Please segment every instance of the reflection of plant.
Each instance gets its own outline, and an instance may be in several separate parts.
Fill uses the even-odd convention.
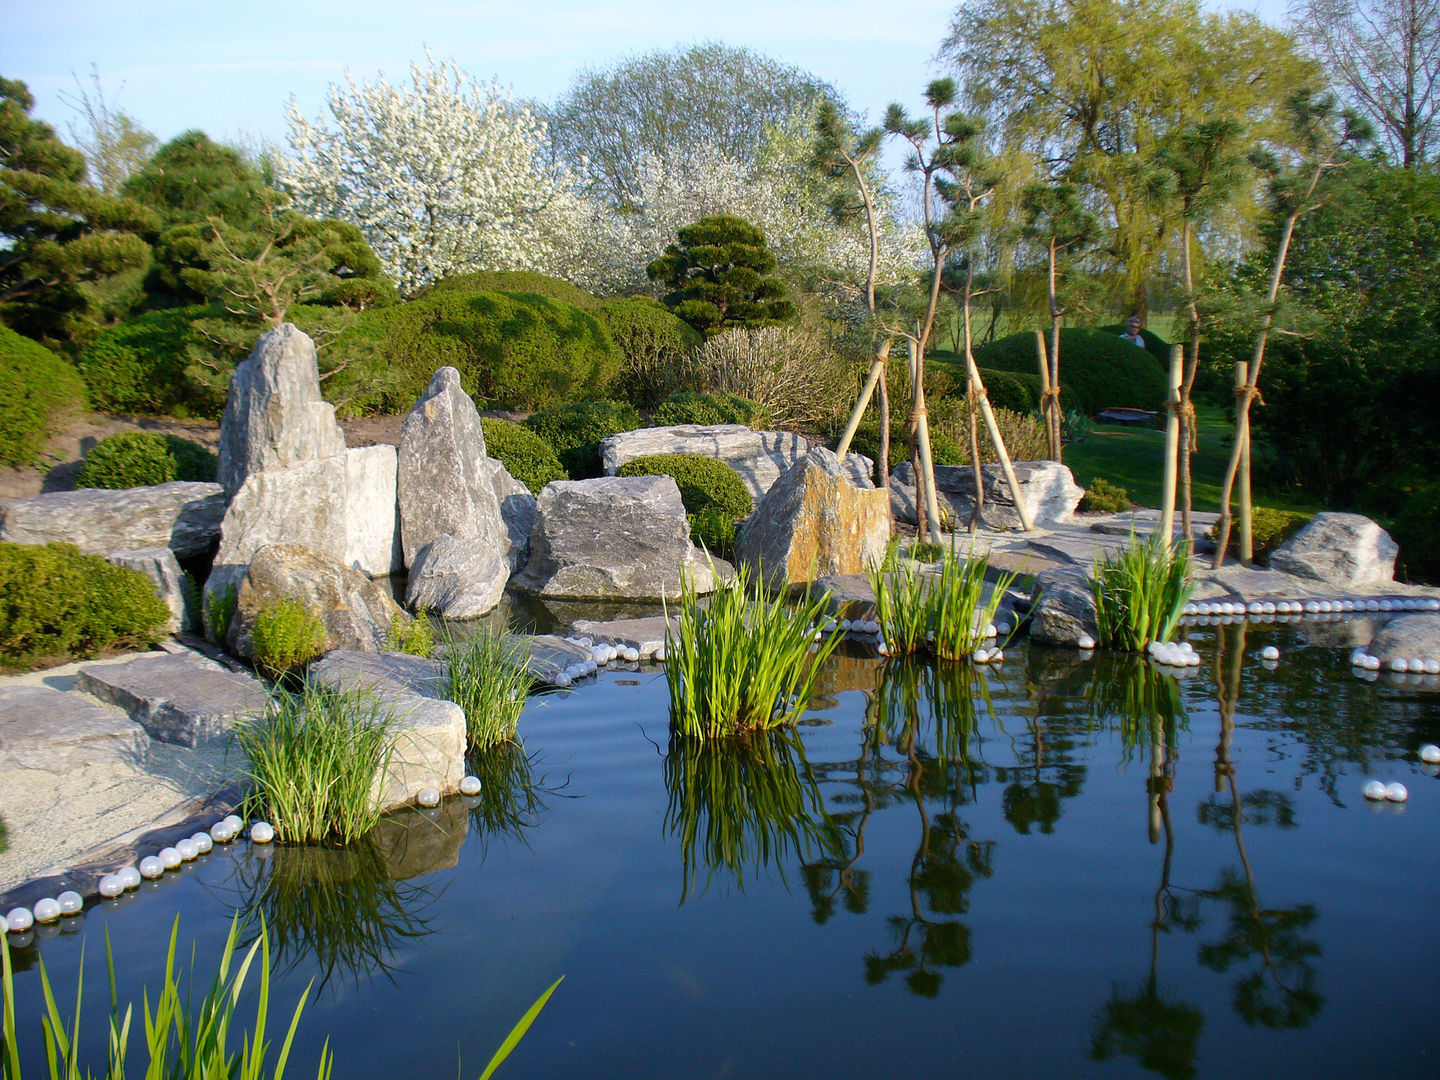
[[[1106,1061],[1117,1054],[1133,1056],[1143,1067],[1171,1080],[1187,1080],[1195,1075],[1195,1059],[1198,1040],[1204,1025],[1204,1015],[1193,1006],[1164,998],[1152,978],[1128,994],[1116,986],[1105,1006],[1091,1043],[1091,1057],[1097,1061]]]
[[[1126,761],[1140,742],[1149,744],[1157,730],[1166,745],[1173,744],[1178,729],[1188,728],[1188,718],[1178,680],[1173,676],[1157,669],[1137,655],[1102,655],[1096,658],[1097,667],[1088,690],[1091,721],[1102,728],[1118,722]]]
[[[744,740],[719,742],[672,736],[664,772],[670,797],[664,826],[681,840],[683,870],[682,901],[687,898],[703,866],[706,889],[718,868],[729,872],[743,890],[746,869],[762,870],[773,862],[783,871],[783,861],[793,852],[804,858],[832,854],[839,846],[834,826],[825,813],[816,781],[796,734],[778,731],[758,732]]]
[[[524,831],[536,825],[546,806],[541,796],[542,789],[533,776],[533,762],[520,743],[510,742],[472,753],[467,760],[472,774],[482,781],[480,794],[471,798],[470,818],[475,831],[481,838],[506,837],[524,840]]]
[[[1190,559],[1187,549],[1178,544],[1173,545],[1157,533],[1140,543],[1133,540],[1119,551],[1097,558],[1092,575],[1092,588],[1097,610],[1098,639],[1101,645],[1132,651],[1142,651],[1150,642],[1169,642],[1193,587],[1189,581]]]

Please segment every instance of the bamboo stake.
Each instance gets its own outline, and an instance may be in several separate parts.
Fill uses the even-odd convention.
[[[1253,562],[1253,550],[1251,484],[1251,450],[1248,411],[1239,418],[1237,436],[1241,441],[1240,473],[1238,479],[1239,513],[1238,517],[1239,531],[1239,553],[1242,564],[1248,565]],[[1235,384],[1237,391],[1243,391],[1248,383],[1248,363],[1238,360],[1235,364]]]
[[[1167,545],[1173,543],[1173,532],[1180,439],[1180,389],[1183,361],[1183,346],[1176,345],[1171,348],[1168,391],[1166,400],[1167,412],[1164,468],[1159,533]]]
[[[928,419],[923,386],[923,362],[919,352],[918,339],[908,339],[910,353],[913,388],[914,414],[916,421],[916,437],[919,457],[917,479],[923,477],[925,520],[931,543],[938,544],[942,542],[941,530],[928,425]],[[917,512],[919,491],[917,482]]]
[[[1041,403],[1042,416],[1046,423],[1047,435],[1051,460],[1060,461],[1059,445],[1060,441],[1059,426],[1056,421],[1055,413],[1058,402],[1051,392],[1050,373],[1044,331],[1036,329],[1035,333],[1038,363],[1042,390]]]
[[[849,448],[881,376],[888,362],[891,345],[891,339],[887,337],[876,353],[866,380],[836,450],[837,455],[843,459]]]

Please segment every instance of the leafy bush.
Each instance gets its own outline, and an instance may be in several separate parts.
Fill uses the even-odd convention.
[[[75,480],[76,488],[121,489],[180,481],[214,482],[216,474],[216,456],[199,444],[176,436],[147,432],[127,432],[105,437],[87,453]]]
[[[526,486],[531,493],[537,495],[550,481],[568,479],[567,475],[550,443],[533,431],[520,424],[497,418],[481,418],[488,455],[501,461],[511,476]]]
[[[737,472],[723,461],[702,455],[681,453],[649,455],[634,459],[618,469],[619,476],[645,476],[668,475],[675,479],[687,514],[706,509],[714,509],[738,518],[747,517],[753,508],[750,494]]]
[[[1128,490],[1111,483],[1103,477],[1096,477],[1085,491],[1078,505],[1078,509],[1083,512],[1118,513],[1130,510],[1132,506]]]
[[[1092,576],[1092,593],[1096,602],[1099,645],[1130,651],[1143,651],[1151,642],[1169,642],[1193,587],[1189,580],[1190,556],[1183,545],[1170,545],[1156,533],[1145,540],[1132,542],[1123,548],[1096,561]]]
[[[654,299],[646,297],[606,299],[593,312],[610,334],[624,358],[614,390],[627,399],[641,406],[652,405],[682,382],[681,369],[686,357],[704,340],[701,334]]]
[[[36,464],[49,437],[67,413],[84,410],[86,400],[85,388],[80,378],[67,362],[37,343],[0,324],[0,416],[0,465],[18,467]]]
[[[71,544],[24,545],[0,542],[0,666],[28,667],[49,659],[93,656],[102,649],[154,644],[171,615],[149,578],[137,571],[113,565],[98,557],[84,554]]]
[[[1027,374],[999,369],[980,369],[981,378],[985,386],[988,398],[994,408],[1003,408],[1019,414],[1025,414],[1039,408],[1042,388],[1038,373]]]
[[[293,672],[323,654],[327,638],[327,633],[323,620],[309,612],[298,600],[282,599],[264,607],[257,613],[252,631],[253,648],[258,668],[276,678]]]
[[[947,435],[931,429],[931,446],[932,460],[935,465],[960,465],[966,463],[969,453]],[[858,427],[851,443],[850,452],[864,455],[873,461],[878,460],[880,444],[880,429],[878,420],[864,420]],[[892,468],[902,460],[908,460],[909,450],[905,432],[901,426],[892,423],[891,431],[890,462]],[[838,436],[829,443],[833,450],[838,445]]]
[[[552,446],[566,472],[575,480],[600,476],[601,466],[598,455],[598,443],[610,435],[645,427],[643,419],[635,408],[627,403],[603,399],[581,401],[544,410],[530,416],[524,424]]]
[[[538,296],[583,309],[598,309],[605,305],[599,299],[576,286],[564,280],[529,271],[482,271],[471,273],[454,275],[432,284],[422,295],[428,295],[439,292],[502,292]]]
[[[428,619],[422,616],[410,619],[396,613],[392,618],[386,634],[386,651],[403,653],[423,657],[429,657],[435,646],[434,632]]]
[[[1144,349],[1157,359],[1164,371],[1169,371],[1171,344],[1148,329],[1142,327],[1140,332],[1144,343]],[[1122,323],[1099,327],[1096,332],[1102,334],[1112,334],[1118,338],[1126,331],[1128,325]],[[1064,343],[1062,338],[1062,368],[1064,361]]]
[[[1061,330],[1060,370],[1063,406],[1077,405],[1091,415],[1108,407],[1130,407],[1153,410],[1161,408],[1166,397],[1165,372],[1153,356],[1112,334],[1092,329],[1066,328]],[[1034,334],[1021,332],[980,347],[973,352],[978,367],[1038,376]]]
[[[203,346],[204,338],[194,328],[194,321],[210,310],[202,305],[150,312],[101,332],[79,355],[76,365],[86,383],[93,407],[106,412],[128,414],[181,414],[193,405],[193,387],[186,375],[193,349]],[[208,404],[197,409],[199,415],[210,415],[214,410]]]
[[[514,740],[519,718],[534,681],[530,672],[528,645],[525,638],[503,638],[484,630],[462,641],[447,631],[442,631],[445,651],[444,669],[441,679],[441,695],[461,706],[466,718],[467,741],[471,750],[487,750]]]
[[[1253,559],[1257,562],[1267,562],[1270,554],[1311,520],[1314,515],[1303,513],[1252,506],[1251,523]],[[1239,520],[1237,511],[1232,523],[1228,551],[1235,556],[1239,556]],[[1205,534],[1212,542],[1218,539],[1218,523]]]
[[[732,558],[737,537],[739,521],[734,516],[718,509],[703,509],[687,515],[690,527],[691,542],[712,555],[728,559]]]
[[[682,392],[668,398],[652,413],[652,424],[659,426],[689,424],[706,425],[739,424],[756,429],[766,429],[771,423],[768,412],[754,401],[733,394]]]

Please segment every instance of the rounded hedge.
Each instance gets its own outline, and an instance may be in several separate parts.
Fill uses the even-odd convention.
[[[1162,370],[1168,371],[1172,344],[1147,329],[1142,327],[1140,331],[1145,350],[1157,359],[1162,366]],[[1114,334],[1118,339],[1127,329],[1127,324],[1115,324],[1098,328],[1097,332],[1104,334]],[[1063,342],[1062,344],[1062,364],[1063,362]]]
[[[584,309],[603,307],[599,299],[576,286],[564,280],[533,272],[523,271],[482,271],[451,276],[433,284],[420,295],[428,295],[438,292],[455,291],[469,293],[485,291],[524,294],[547,298]]]
[[[153,644],[159,637],[171,614],[148,577],[135,570],[110,564],[100,557],[82,554],[73,544],[24,545],[0,542],[0,666],[28,667],[51,660],[91,656],[103,649]]]
[[[680,376],[679,362],[703,342],[703,335],[650,297],[624,297],[605,300],[592,312],[605,326],[623,357],[615,392],[642,406],[649,406],[675,387]]]
[[[77,358],[76,365],[86,383],[93,408],[106,412],[130,414],[165,414],[188,408],[190,386],[186,377],[190,349],[201,342],[193,320],[209,313],[210,309],[201,305],[150,312],[101,332]]]
[[[1066,328],[1061,330],[1060,371],[1063,408],[1077,407],[1092,415],[1109,407],[1127,407],[1154,410],[1162,408],[1166,395],[1165,374],[1153,355],[1103,330]],[[978,367],[1038,376],[1034,334],[1022,332],[975,349],[973,354]]]
[[[86,403],[85,385],[70,364],[41,345],[0,324],[0,417],[0,464],[12,467],[22,467],[37,463],[50,435],[67,414],[82,411]]]
[[[530,492],[537,495],[549,482],[568,478],[553,448],[545,439],[520,424],[498,418],[481,418],[481,424],[485,438],[487,454],[499,460],[514,479],[525,485]]]
[[[685,424],[708,425],[737,424],[761,430],[770,425],[770,415],[764,407],[751,400],[737,395],[720,393],[683,392],[671,396],[658,406],[652,414],[651,422],[655,426],[668,426]]]
[[[703,455],[679,453],[642,456],[627,463],[618,470],[620,476],[646,476],[667,475],[673,478],[678,486],[686,512],[692,515],[705,511],[717,511],[738,519],[750,515],[753,506],[750,494],[737,472],[725,462]]]
[[[993,407],[1004,408],[1023,414],[1039,408],[1042,389],[1038,372],[1030,375],[997,369],[980,369],[981,378],[986,388],[987,396]]]
[[[575,402],[540,411],[527,418],[524,425],[551,445],[565,470],[573,480],[600,476],[601,468],[598,453],[598,442],[608,436],[645,427],[643,419],[635,408],[627,403],[602,399]]]
[[[108,436],[97,443],[87,454],[76,477],[76,488],[122,489],[180,481],[214,482],[216,475],[216,455],[197,443],[175,436],[149,432],[129,432]]]

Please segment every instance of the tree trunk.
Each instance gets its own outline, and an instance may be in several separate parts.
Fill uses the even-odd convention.
[[[1048,380],[1051,405],[1050,412],[1052,459],[1057,463],[1062,462],[1062,408],[1060,400],[1061,389],[1058,372],[1060,345],[1059,339],[1061,316],[1056,290],[1057,252],[1055,238],[1051,237],[1049,246],[1048,287],[1049,310],[1051,318],[1051,333]]]
[[[973,357],[970,315],[973,284],[973,261],[967,259],[967,271],[963,307],[963,318],[965,345],[964,353],[968,377],[984,419],[1024,531],[1031,531],[1034,527],[1024,500],[1007,451],[993,414],[979,370]],[[978,486],[978,490],[983,492],[983,484]]]

